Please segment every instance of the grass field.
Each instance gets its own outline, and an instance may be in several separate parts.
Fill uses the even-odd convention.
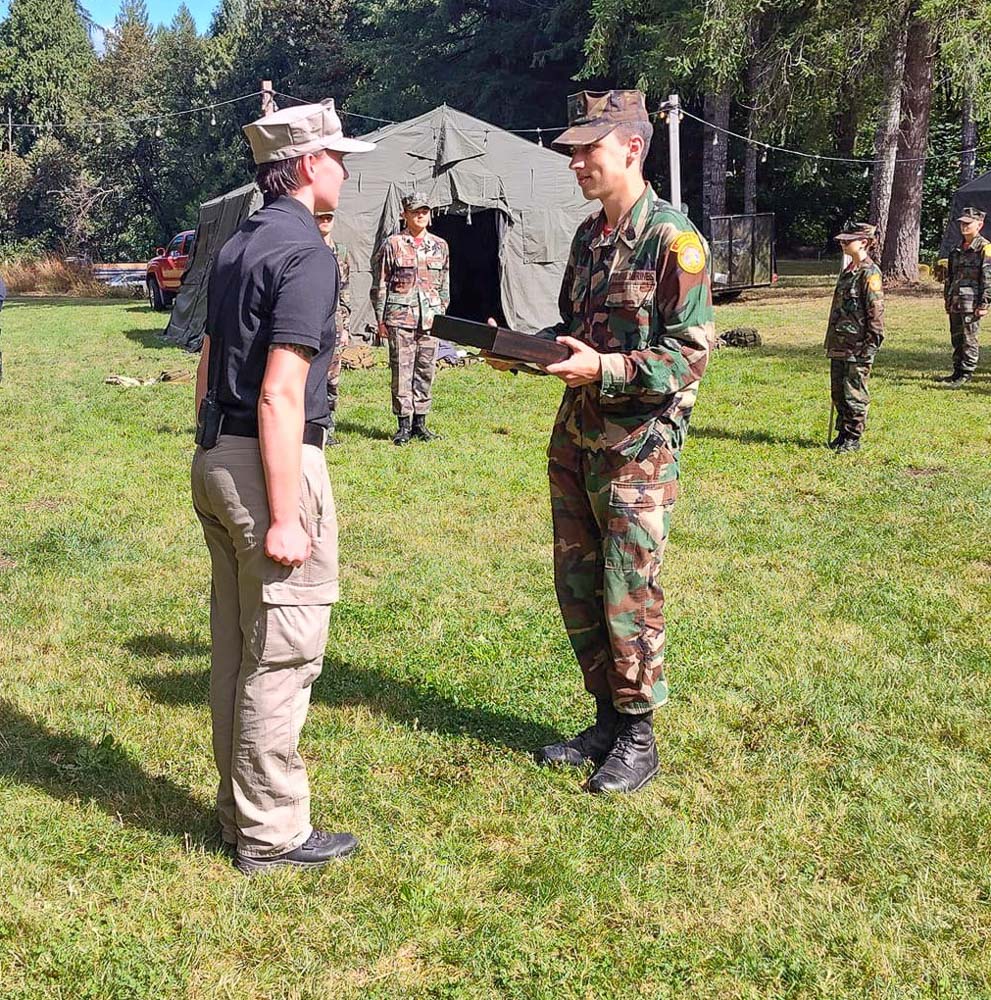
[[[863,452],[838,459],[823,448],[829,409],[821,336],[829,299],[812,293],[720,307],[718,326],[757,325],[766,346],[715,355],[695,413],[666,563],[672,703],[657,720],[662,774],[639,796],[604,800],[582,792],[579,776],[536,769],[527,750],[585,724],[589,712],[554,603],[543,449],[559,395],[557,380],[502,376],[478,366],[437,376],[433,425],[446,436],[435,445],[392,448],[386,369],[344,374],[342,446],[327,453],[342,524],[343,591],[303,740],[319,822],[360,834],[363,852],[329,871],[244,880],[215,849],[208,707],[208,561],[188,499],[193,387],[182,383],[123,389],[102,384],[108,373],[147,376],[196,361],[155,338],[161,319],[139,303],[20,299],[4,309],[0,434],[0,994],[5,1000],[523,998],[755,998],[991,998],[991,672],[989,510],[991,379],[986,372],[960,392],[939,390],[930,379],[948,368],[948,333],[938,298],[888,298],[888,338],[872,378],[874,401]]]

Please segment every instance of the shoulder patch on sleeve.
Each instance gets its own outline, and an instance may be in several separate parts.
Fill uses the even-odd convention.
[[[687,273],[694,274],[701,272],[706,267],[705,252],[697,233],[689,231],[680,234],[672,243],[670,247],[670,252],[676,255],[678,266]]]
[[[984,246],[983,252],[985,257],[991,257],[991,243],[989,243]]]
[[[871,291],[876,292],[882,291],[882,280],[881,275],[875,272],[868,278],[868,286]]]

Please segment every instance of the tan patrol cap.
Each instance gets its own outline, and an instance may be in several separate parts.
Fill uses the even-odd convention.
[[[987,214],[971,206],[967,206],[962,209],[961,214],[956,221],[963,222],[979,222],[983,223]]]
[[[317,104],[300,105],[283,109],[271,115],[264,116],[243,127],[251,147],[255,163],[259,165],[274,162],[324,150],[334,150],[344,153],[368,152],[375,148],[375,143],[345,137],[341,121],[336,111],[333,98]]]
[[[857,239],[867,240],[876,237],[877,231],[877,226],[868,223],[859,222],[855,223],[848,223],[841,232],[833,238],[839,241],[851,241]]]
[[[568,97],[568,123],[570,127],[553,141],[552,145],[568,147],[591,144],[603,138],[621,124],[629,122],[649,122],[649,116],[646,108],[644,94],[638,90],[610,90],[605,92],[582,91]]]

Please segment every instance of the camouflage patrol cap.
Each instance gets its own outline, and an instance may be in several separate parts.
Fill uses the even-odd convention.
[[[402,207],[404,211],[412,211],[421,208],[430,208],[429,202],[427,196],[421,191],[417,190],[405,195],[402,199]]]
[[[308,104],[290,107],[260,118],[243,127],[251,147],[254,160],[257,165],[289,159],[323,150],[335,150],[345,154],[372,151],[375,147],[374,143],[345,137],[340,119],[336,111],[333,99],[327,99],[318,104]]]
[[[837,241],[849,241],[858,239],[867,240],[876,237],[877,231],[877,226],[868,223],[858,222],[856,223],[849,223],[844,227],[843,231],[834,237]]]
[[[961,214],[956,221],[963,222],[979,222],[983,223],[987,214],[971,206],[967,206],[962,209]]]
[[[568,97],[568,123],[570,127],[553,141],[553,145],[568,147],[592,144],[603,138],[621,124],[632,122],[649,122],[649,116],[646,108],[644,94],[638,90],[610,90],[605,92],[582,91]]]

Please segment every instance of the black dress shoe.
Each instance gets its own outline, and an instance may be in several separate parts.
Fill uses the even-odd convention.
[[[412,419],[412,427],[411,431],[412,437],[425,441],[439,440],[442,436],[427,429],[426,424],[426,414],[415,414]]]
[[[398,419],[398,429],[392,440],[394,445],[399,446],[405,445],[410,441],[411,431],[411,421],[409,417],[404,417],[400,416]]]
[[[631,793],[641,788],[655,776],[659,768],[658,758],[652,724],[653,712],[642,715],[620,715],[615,742],[601,765],[588,781],[588,791],[595,793]]]
[[[596,699],[596,722],[569,740],[543,747],[534,752],[534,758],[538,764],[548,766],[552,765],[582,767],[588,760],[598,764],[602,762],[613,745],[619,714],[615,709],[610,699]]]
[[[319,868],[331,861],[347,857],[359,848],[357,839],[351,833],[330,833],[314,830],[306,841],[292,851],[272,857],[256,858],[237,853],[235,860],[235,867],[244,874],[250,876],[284,866],[290,866],[311,869]]]

